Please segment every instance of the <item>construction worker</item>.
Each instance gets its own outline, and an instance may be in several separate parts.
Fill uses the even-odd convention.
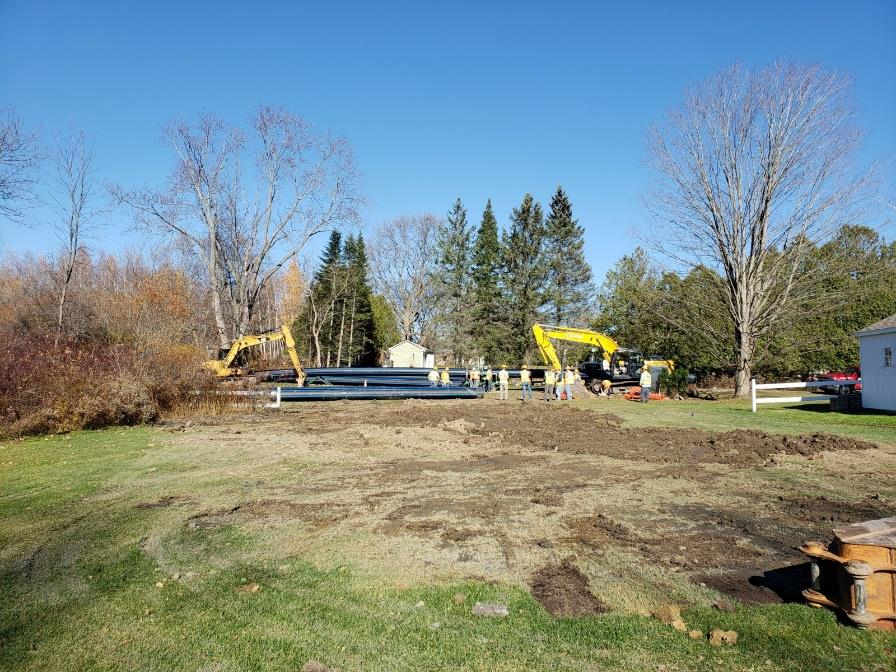
[[[549,402],[552,398],[554,393],[554,388],[556,379],[554,370],[549,367],[545,370],[544,389],[544,400]]]
[[[564,386],[567,400],[569,401],[573,398],[572,394],[572,390],[575,379],[575,373],[571,366],[567,366],[564,375]]]
[[[494,377],[493,371],[490,365],[486,369],[485,374],[486,392],[493,392],[493,375]]]
[[[611,379],[603,379],[601,382],[601,395],[608,397],[610,393],[611,385]]]
[[[442,387],[448,387],[451,383],[449,369],[446,367],[444,367],[441,373],[440,378],[440,382]]]
[[[641,403],[648,403],[652,385],[652,375],[647,367],[643,367],[640,378],[641,394]]]
[[[521,401],[531,400],[532,396],[531,385],[531,373],[526,365],[523,366],[520,372],[521,390]]]
[[[508,400],[508,392],[509,374],[505,365],[503,365],[498,373],[499,393],[499,400]]]
[[[427,374],[427,378],[430,383],[431,387],[438,387],[440,377],[438,370],[434,368]]]
[[[478,389],[480,382],[480,371],[478,367],[474,367],[470,372],[470,387],[473,389]]]

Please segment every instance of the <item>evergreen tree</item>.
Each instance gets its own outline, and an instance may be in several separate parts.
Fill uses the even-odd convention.
[[[472,252],[472,307],[473,322],[470,326],[475,348],[480,356],[484,357],[487,363],[495,365],[504,354],[506,347],[502,341],[501,318],[501,295],[500,280],[502,260],[498,234],[497,222],[489,199],[484,209]]]
[[[320,265],[314,276],[304,308],[294,325],[294,333],[304,347],[305,360],[313,363],[317,366],[330,365],[336,349],[337,305],[343,290],[342,237],[339,231],[333,230],[320,260]]]
[[[348,351],[347,356],[349,366],[372,366],[376,363],[377,355],[374,340],[374,328],[371,304],[371,291],[368,279],[368,263],[365,244],[362,234],[355,238],[349,237],[345,246],[345,264],[348,275],[348,289],[344,302],[348,316],[348,321],[344,328],[347,332]]]
[[[510,228],[503,236],[502,244],[504,303],[503,315],[509,332],[506,338],[507,352],[513,364],[524,364],[533,353],[534,341],[531,332],[532,324],[538,321],[538,315],[545,302],[544,287],[548,269],[545,248],[546,231],[541,207],[530,194],[526,194],[520,206],[512,211]]]
[[[584,230],[573,217],[571,204],[562,187],[558,187],[552,199],[550,212],[546,222],[546,247],[548,251],[548,261],[546,291],[547,311],[549,318],[554,324],[565,325],[576,323],[586,313],[594,292],[591,269],[584,256]]]
[[[467,214],[459,197],[448,214],[445,222],[440,228],[437,241],[438,263],[435,279],[438,289],[441,319],[444,328],[443,332],[455,366],[463,365],[468,354],[470,314],[468,303],[469,278],[471,259],[471,232],[467,223]]]

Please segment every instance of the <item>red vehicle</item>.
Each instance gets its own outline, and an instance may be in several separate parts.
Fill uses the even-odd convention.
[[[842,395],[847,394],[853,391],[862,391],[860,371],[856,369],[857,370],[844,372],[840,371],[831,371],[810,376],[809,379],[815,381],[831,381],[831,385],[818,388],[822,391],[829,394],[837,394]]]

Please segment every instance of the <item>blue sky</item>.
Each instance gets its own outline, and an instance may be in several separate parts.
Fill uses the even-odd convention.
[[[350,139],[363,177],[364,223],[369,228],[398,215],[428,212],[444,214],[459,195],[476,223],[489,196],[501,225],[527,190],[546,206],[558,183],[567,190],[586,233],[586,253],[597,277],[638,242],[633,236],[650,222],[642,200],[650,185],[646,148],[647,130],[681,99],[686,87],[735,62],[759,66],[778,59],[817,64],[846,73],[854,79],[858,125],[866,132],[861,160],[882,162],[881,179],[891,195],[896,177],[896,1],[871,2],[539,2],[401,3],[97,2],[0,1],[0,107],[11,106],[46,141],[61,129],[84,129],[95,150],[98,177],[129,187],[163,185],[173,161],[160,136],[166,122],[212,113],[234,123],[244,123],[259,104],[280,105]],[[114,250],[144,248],[145,241],[129,230],[125,213],[112,213],[91,246]],[[56,244],[43,225],[23,232],[0,220],[0,249],[46,251]],[[893,239],[892,225],[882,230]]]

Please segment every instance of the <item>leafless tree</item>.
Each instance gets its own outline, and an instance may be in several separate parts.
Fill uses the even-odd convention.
[[[33,197],[33,189],[35,182],[34,171],[40,159],[35,136],[25,132],[19,120],[10,109],[5,115],[5,119],[0,119],[0,216],[17,222],[23,216],[22,205]]]
[[[437,259],[436,243],[440,220],[433,215],[425,215],[400,217],[379,227],[371,247],[371,261],[372,277],[375,289],[386,298],[396,315],[403,339],[426,342],[429,338],[431,321],[436,301],[436,290],[432,281]]]
[[[719,289],[734,326],[734,340],[737,353],[735,395],[747,395],[758,340],[788,316],[789,307],[805,292],[814,291],[801,270],[811,245],[825,239],[842,224],[851,222],[864,180],[855,176],[849,163],[859,139],[848,103],[848,87],[843,78],[816,68],[777,64],[757,71],[734,67],[717,74],[688,95],[684,103],[652,137],[652,152],[660,177],[660,186],[652,204],[662,229],[654,236],[658,249],[682,265],[696,267],[702,265],[717,271],[723,280]]]
[[[54,347],[58,347],[58,343],[63,332],[65,308],[69,287],[81,247],[84,231],[91,223],[91,218],[95,213],[89,210],[93,197],[92,170],[93,156],[86,144],[84,133],[80,132],[59,141],[54,158],[58,193],[52,196],[58,207],[59,217],[56,227],[62,238],[64,244],[62,256],[59,261],[58,299]]]
[[[297,255],[314,235],[334,226],[353,222],[357,216],[356,174],[351,149],[346,140],[317,132],[302,119],[279,109],[263,107],[255,115],[248,141],[240,129],[227,127],[222,121],[206,117],[195,127],[185,124],[172,125],[165,134],[178,159],[169,190],[164,192],[112,190],[119,202],[132,208],[141,224],[183,237],[205,259],[219,344],[222,348],[249,331],[257,301],[278,270]],[[248,183],[244,182],[244,158],[251,154],[254,170]]]

